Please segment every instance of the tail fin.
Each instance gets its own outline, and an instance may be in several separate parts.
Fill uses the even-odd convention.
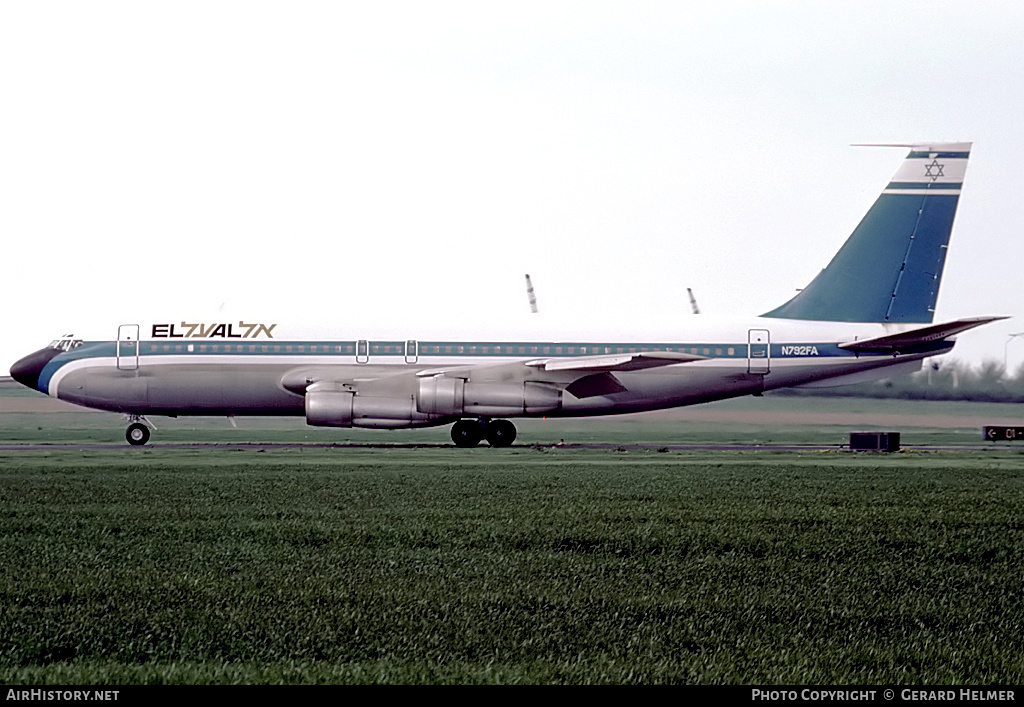
[[[947,250],[970,150],[971,143],[901,145],[911,150],[891,181],[830,263],[811,283],[788,302],[761,316],[777,318],[830,321],[928,323],[932,322]]]

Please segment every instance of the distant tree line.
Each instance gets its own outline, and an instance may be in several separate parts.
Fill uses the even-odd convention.
[[[954,360],[926,361],[922,370],[916,373],[875,381],[831,388],[797,388],[778,391],[778,394],[809,396],[865,397],[935,400],[1024,403],[1024,363],[1012,373],[1007,372],[1003,364],[994,360],[987,360],[976,366]]]

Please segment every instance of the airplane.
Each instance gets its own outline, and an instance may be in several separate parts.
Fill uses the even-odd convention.
[[[664,409],[766,392],[784,387],[842,385],[919,370],[926,358],[951,351],[957,334],[1004,317],[984,316],[933,324],[935,303],[972,143],[901,144],[910,151],[870,209],[828,265],[788,302],[751,319],[714,321],[706,315],[684,323],[663,320],[650,327],[633,322],[607,322],[604,331],[544,327],[534,320],[522,330],[465,337],[466,325],[398,332],[383,323],[329,335],[304,333],[275,321],[221,317],[213,320],[170,318],[118,326],[116,339],[63,337],[15,362],[10,375],[29,388],[75,404],[128,415],[127,442],[143,445],[151,438],[149,416],[304,416],[309,426],[393,429],[452,425],[451,438],[458,447],[474,447],[485,439],[493,447],[511,446],[518,432],[510,417],[583,417]]]

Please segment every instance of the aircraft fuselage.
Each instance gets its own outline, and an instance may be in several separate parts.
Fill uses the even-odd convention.
[[[879,377],[918,367],[922,358],[950,350],[953,342],[941,341],[903,353],[870,355],[841,348],[840,343],[877,336],[893,330],[878,324],[830,324],[834,339],[823,340],[821,328],[770,320],[754,320],[751,324],[718,329],[694,341],[628,337],[565,341],[544,340],[336,339],[230,337],[225,334],[246,329],[222,324],[206,330],[207,338],[192,336],[172,337],[168,325],[154,325],[148,330],[156,335],[139,340],[86,341],[66,351],[58,350],[40,367],[33,387],[56,398],[88,407],[137,415],[307,415],[311,386],[329,380],[335,393],[350,393],[357,406],[379,401],[363,414],[343,415],[337,426],[410,427],[444,424],[466,414],[475,385],[484,395],[480,410],[495,407],[494,416],[585,416],[662,409],[859,375]],[[639,370],[603,366],[603,357],[637,354],[689,355],[693,360]],[[423,385],[437,374],[460,380],[462,409],[432,404],[434,392]],[[516,393],[529,385],[560,391],[532,412],[528,397]],[[559,360],[593,362],[593,370],[557,370]],[[556,362],[550,371],[534,362]],[[189,327],[173,329],[184,334]]]

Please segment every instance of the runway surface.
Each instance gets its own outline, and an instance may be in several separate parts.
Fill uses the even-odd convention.
[[[572,443],[519,443],[507,449],[662,451],[850,451],[846,442],[849,431],[884,430],[904,432],[902,451],[973,451],[1024,449],[1024,441],[985,442],[981,428],[992,425],[1024,426],[1024,406],[1016,404],[969,403],[767,396],[763,398],[744,398],[676,409],[587,420],[588,439],[601,438],[600,427],[608,424],[620,431],[625,424],[660,424],[714,431],[718,428],[754,431],[749,436],[764,438],[759,429],[811,430],[829,426],[836,429],[835,444],[760,443]],[[17,443],[11,439],[31,439],[35,434],[23,433],[0,442],[0,452],[39,451],[171,450],[246,450],[261,451],[299,449],[378,450],[399,449],[456,449],[448,440],[429,443],[370,442],[256,442],[161,442],[156,434],[152,443],[134,448],[122,440],[102,443]],[[0,386],[0,428],[34,431],[49,426],[57,429],[81,427],[101,429],[108,427],[118,438],[125,423],[119,414],[90,410],[38,394],[23,394],[11,380]],[[302,418],[240,418],[230,423],[244,430],[249,440],[260,438],[259,426],[272,425],[275,431],[303,427]],[[959,436],[959,444],[907,444],[907,437],[919,430],[945,431]],[[549,423],[538,420],[522,420],[523,430],[533,425],[534,439],[569,439],[571,430],[538,433]],[[173,421],[158,418],[161,427],[187,425],[186,417]],[[215,418],[208,418],[195,436],[201,440]],[[175,437],[189,439],[179,430]],[[790,440],[804,435],[787,434]],[[975,445],[965,433],[978,440]]]
[[[868,425],[898,429],[902,427],[922,427],[950,429],[988,425],[1024,425],[1024,406],[1011,404],[969,404],[974,410],[967,412],[962,409],[950,413],[949,405],[936,401],[916,401],[910,404],[914,412],[908,411],[905,401],[850,399],[817,400],[808,398],[785,398],[775,397],[761,402],[740,399],[666,410],[614,416],[619,419],[640,419],[681,423],[760,424],[775,426],[825,425],[856,426]],[[0,414],[53,413],[73,413],[89,415],[118,417],[116,413],[96,411],[40,395],[29,397],[0,397]]]
[[[0,443],[0,452],[29,451],[107,451],[124,450],[130,453],[149,450],[184,450],[275,451],[294,449],[384,450],[395,449],[420,449],[425,450],[458,449],[452,444],[294,443],[162,443],[133,446],[123,443],[92,443],[88,444],[70,443]],[[852,451],[847,444],[656,444],[566,443],[562,444],[531,444],[513,445],[500,449],[517,450],[543,449],[548,450],[593,450],[658,452],[681,451]],[[954,452],[1002,451],[1016,449],[1024,450],[1024,446],[1008,442],[1001,443],[970,445],[901,445],[901,451],[931,451]],[[478,449],[490,449],[485,444]]]

